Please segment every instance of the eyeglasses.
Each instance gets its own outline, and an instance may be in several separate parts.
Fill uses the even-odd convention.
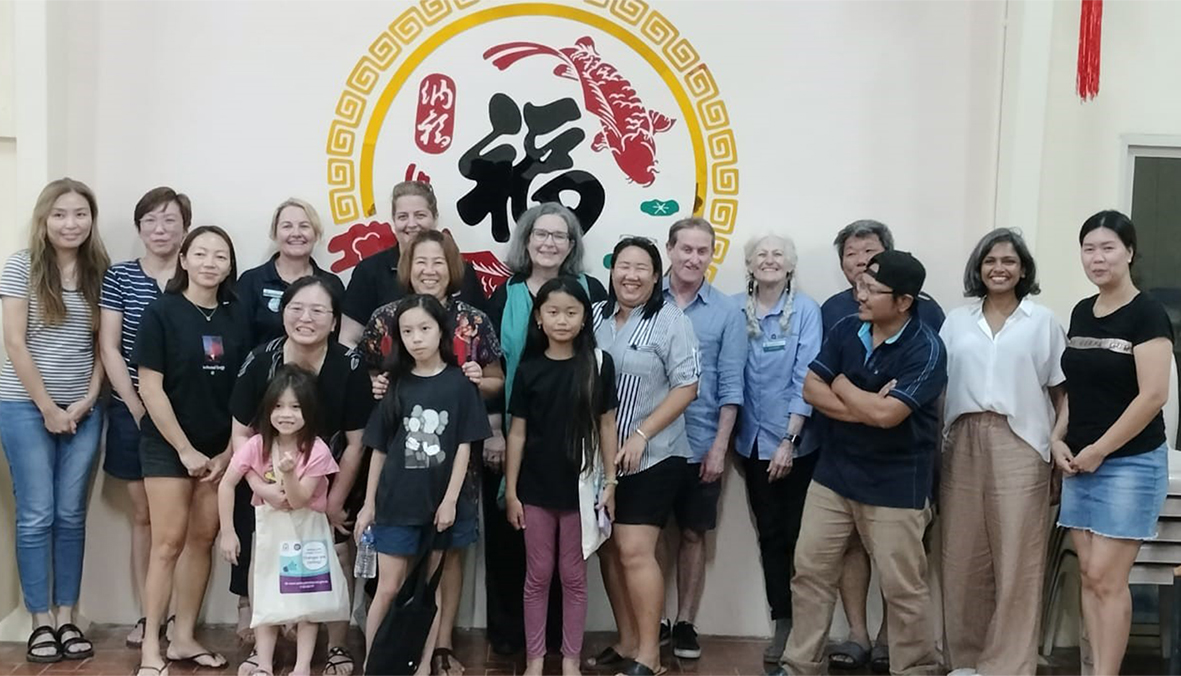
[[[284,313],[294,318],[301,318],[305,313],[309,313],[313,320],[321,320],[333,314],[330,308],[320,305],[305,306],[301,304],[289,304],[284,308]]]
[[[542,243],[551,238],[555,244],[564,244],[569,242],[571,238],[568,232],[554,231],[550,231],[535,229],[531,232],[531,238],[538,243]]]
[[[886,295],[895,293],[892,290],[875,288],[865,283],[859,282],[854,287],[857,294],[865,293],[869,295]]]

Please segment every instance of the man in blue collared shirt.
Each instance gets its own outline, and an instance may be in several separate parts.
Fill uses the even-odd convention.
[[[743,398],[743,376],[747,347],[744,318],[740,306],[712,286],[704,277],[714,253],[715,234],[709,222],[700,217],[681,219],[670,228],[666,251],[670,260],[669,275],[664,279],[663,292],[667,301],[676,304],[690,320],[699,343],[700,373],[697,396],[684,413],[685,426],[692,452],[674,510],[680,534],[680,544],[677,565],[678,610],[675,625],[662,624],[662,633],[670,630],[674,654],[679,658],[696,659],[701,653],[694,624],[703,591],[706,559],[704,536],[716,527],[718,503],[729,442]]]
[[[820,674],[846,546],[854,531],[865,542],[880,576],[893,640],[889,661],[890,673],[932,674],[938,667],[922,537],[930,516],[931,481],[939,435],[939,399],[947,380],[945,349],[935,330],[910,313],[926,275],[922,265],[906,252],[888,251],[877,254],[857,283],[859,314],[842,319],[830,330],[805,382],[804,398],[831,421],[806,500],[792,583],[794,625],[784,655],[785,670],[792,674]]]

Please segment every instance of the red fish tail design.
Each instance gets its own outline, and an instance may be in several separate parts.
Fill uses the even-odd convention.
[[[571,47],[556,49],[538,43],[521,41],[506,43],[488,49],[483,56],[501,71],[526,57],[543,55],[556,57],[563,62],[552,70],[555,76],[578,81],[582,89],[585,109],[599,119],[602,129],[593,138],[591,146],[594,151],[610,150],[617,164],[630,181],[647,187],[655,181],[656,153],[654,135],[669,130],[676,121],[660,113],[647,109],[628,80],[612,65],[603,61],[590,37],[585,35]]]

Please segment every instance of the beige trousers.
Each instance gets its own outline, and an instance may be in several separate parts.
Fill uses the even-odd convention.
[[[975,668],[979,674],[1035,674],[1046,547],[1051,468],[1035,450],[1012,432],[1005,417],[992,412],[962,415],[950,428],[950,444],[943,455],[941,493],[943,607],[945,618],[945,655],[951,668]]]
[[[851,533],[858,533],[878,573],[890,629],[890,670],[892,674],[931,674],[940,673],[931,619],[933,613],[927,581],[927,562],[922,538],[930,517],[930,509],[907,509],[872,506],[846,499],[814,480],[808,489],[795,559],[796,572],[792,580],[793,626],[784,655],[785,667],[790,675],[821,674],[825,667],[824,653],[836,602],[845,553]]]

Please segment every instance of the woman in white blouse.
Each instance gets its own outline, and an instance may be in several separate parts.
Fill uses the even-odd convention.
[[[977,244],[967,263],[964,276],[965,295],[980,299],[949,312],[940,334],[947,347],[949,377],[945,409],[946,442],[942,465],[941,505],[943,578],[945,623],[947,659],[952,668],[983,674],[1034,674],[1051,482],[1050,437],[1065,378],[1059,365],[1065,346],[1065,332],[1049,310],[1028,298],[1038,292],[1035,261],[1018,232],[1004,228],[991,231]]]

